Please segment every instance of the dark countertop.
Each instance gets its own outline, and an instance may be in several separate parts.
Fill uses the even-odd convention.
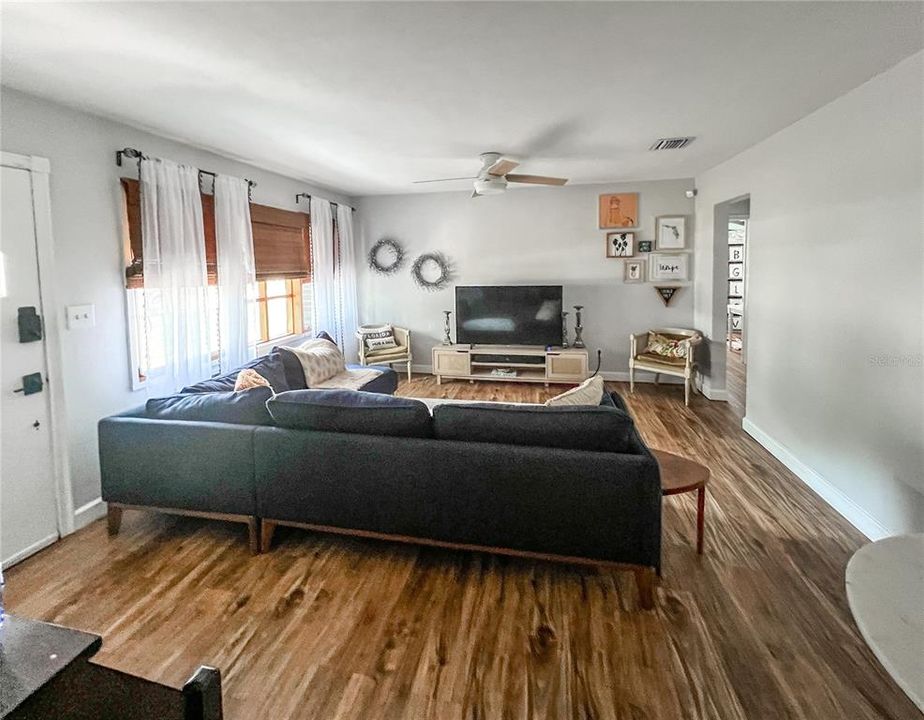
[[[92,656],[97,652],[103,642],[100,636],[43,622],[6,615],[0,628],[0,719],[4,718],[75,660]]]

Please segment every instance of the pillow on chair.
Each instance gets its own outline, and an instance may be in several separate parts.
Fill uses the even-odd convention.
[[[362,337],[362,341],[367,351],[372,352],[395,348],[397,347],[392,326],[389,323],[384,325],[372,327],[368,326],[359,328],[359,332]]]
[[[665,357],[674,358],[685,358],[687,354],[687,347],[686,340],[682,340],[672,339],[657,333],[649,333],[648,345],[643,352],[647,353],[651,353]]]

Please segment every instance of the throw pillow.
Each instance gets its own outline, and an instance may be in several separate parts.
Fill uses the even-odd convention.
[[[184,394],[148,400],[146,404],[146,414],[148,418],[160,420],[213,422],[254,425],[271,425],[272,421],[266,406],[266,401],[274,395],[270,387],[258,387],[245,392],[204,392]]]
[[[268,387],[272,390],[270,383],[261,375],[256,371],[249,368],[245,368],[238,373],[234,388],[235,392],[243,391],[258,387]]]
[[[240,371],[247,368],[253,369],[266,379],[275,391],[280,392],[290,389],[282,357],[279,353],[274,350],[268,354],[255,358],[244,365],[228,373],[182,388],[181,393],[224,392],[233,392]]]
[[[431,419],[427,406],[416,400],[374,393],[346,390],[309,390],[283,392],[267,401],[266,406],[276,424],[285,428],[316,431],[425,438],[432,437]]]
[[[596,375],[586,380],[579,385],[546,401],[545,406],[599,406],[605,390],[602,377]]]
[[[296,348],[288,348],[300,360],[308,387],[316,385],[345,370],[345,363],[342,353],[336,345],[324,339],[314,339],[306,342]]]
[[[362,336],[363,341],[367,350],[373,352],[389,349],[397,347],[392,326],[388,324],[375,327],[362,327],[358,330]]]
[[[684,340],[677,340],[666,337],[657,333],[649,333],[649,337],[648,344],[644,352],[657,354],[665,357],[680,358],[685,358],[687,353],[687,346]]]

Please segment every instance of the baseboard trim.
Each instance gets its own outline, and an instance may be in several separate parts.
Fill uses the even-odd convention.
[[[752,422],[749,418],[745,417],[742,422],[742,428],[753,438],[799,478],[804,483],[858,530],[871,540],[877,540],[896,534],[885,527],[873,516],[816,471],[800,460],[785,446],[776,440]]]
[[[58,534],[56,533],[43,539],[16,553],[2,562],[2,568],[6,569],[25,559],[56,542],[59,538]]]
[[[85,527],[96,520],[105,516],[107,511],[106,504],[100,497],[83,505],[75,510],[74,515],[74,527],[75,531]]]

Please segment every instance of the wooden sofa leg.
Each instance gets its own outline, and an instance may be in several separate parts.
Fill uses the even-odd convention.
[[[267,552],[270,550],[273,536],[277,525],[272,521],[263,519],[262,522],[261,539],[260,543],[262,552]]]
[[[645,567],[635,570],[636,583],[638,588],[640,607],[645,610],[650,610],[654,608],[654,592],[655,574],[652,568]]]
[[[249,543],[251,554],[259,554],[261,551],[261,542],[260,519],[252,515],[247,521],[248,529]]]
[[[113,536],[119,533],[123,512],[122,508],[109,504],[107,508],[107,529],[108,535]]]

